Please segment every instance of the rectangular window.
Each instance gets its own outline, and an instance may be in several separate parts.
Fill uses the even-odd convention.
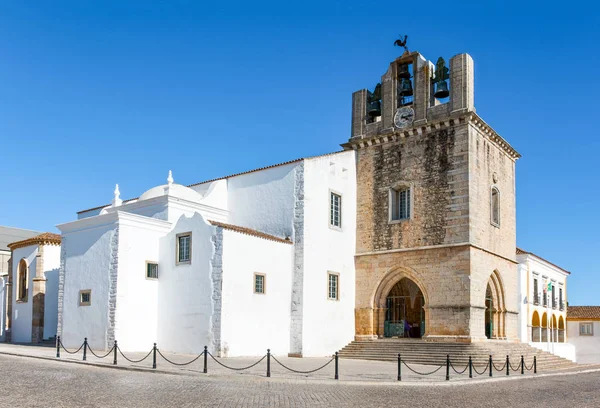
[[[410,218],[410,214],[411,206],[410,188],[406,188],[404,189],[390,189],[390,220],[393,221],[408,219]]]
[[[333,273],[328,273],[328,299],[333,300],[339,300],[339,274]]]
[[[330,195],[330,225],[334,227],[341,228],[341,211],[342,199],[341,195],[331,192]]]
[[[80,290],[79,295],[79,306],[90,306],[91,304],[91,289],[86,289],[88,290]]]
[[[534,278],[533,285],[533,292],[534,304],[537,305],[539,304],[539,300],[538,283],[538,279],[536,278]]]
[[[156,263],[146,261],[146,278],[149,279],[158,279],[158,264]]]
[[[563,289],[561,288],[559,288],[559,306],[561,311],[564,310],[563,297]]]
[[[254,293],[259,294],[265,294],[266,292],[266,275],[264,274],[255,273],[254,276]]]
[[[181,234],[177,234],[177,264],[186,263],[188,264],[191,263],[191,233],[183,233]]]
[[[593,336],[593,323],[580,323],[580,335],[585,336]]]

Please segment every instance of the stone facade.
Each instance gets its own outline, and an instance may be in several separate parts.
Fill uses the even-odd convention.
[[[486,339],[486,293],[492,300],[493,338],[517,340],[517,285],[515,198],[515,162],[519,154],[476,115],[473,103],[473,60],[465,53],[450,59],[450,99],[445,104],[434,98],[432,81],[433,65],[417,53],[406,54],[393,62],[382,78],[381,119],[365,120],[366,89],[353,94],[352,136],[344,148],[357,150],[357,216],[356,275],[356,337],[383,337],[386,314],[386,299],[393,286],[402,278],[409,278],[419,286],[424,297],[425,339],[435,341],[478,341]],[[393,117],[400,104],[397,95],[399,64],[413,64],[414,96],[409,106],[414,110],[414,119],[409,126],[401,128],[394,124]],[[410,187],[410,217],[402,220],[390,220],[390,190]],[[492,223],[492,187],[499,191],[500,224]]]

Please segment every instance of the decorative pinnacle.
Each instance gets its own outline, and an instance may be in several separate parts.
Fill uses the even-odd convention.
[[[120,185],[116,184],[114,192],[114,196],[112,204],[116,207],[116,206],[120,206],[122,204],[122,200],[120,199],[120,195],[119,186]]]
[[[168,185],[169,185],[173,184],[174,180],[172,174],[172,172],[173,171],[169,170],[167,181]]]

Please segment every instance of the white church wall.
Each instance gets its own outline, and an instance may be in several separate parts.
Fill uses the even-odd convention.
[[[161,350],[195,354],[202,352],[204,345],[210,346],[211,351],[214,338],[211,322],[213,307],[213,288],[211,278],[211,261],[214,249],[212,239],[214,227],[206,223],[203,217],[199,213],[191,217],[182,216],[177,222],[173,230],[160,240],[158,307],[158,324],[157,343]],[[192,251],[190,264],[176,264],[176,237],[178,233],[192,232]]]
[[[529,295],[528,290],[528,266],[527,262],[518,264],[518,305],[519,309],[518,322],[518,335],[521,342],[529,342],[531,333],[531,323],[529,320],[529,309],[528,305],[532,300],[532,295]]]
[[[222,209],[228,209],[228,194],[227,179],[220,179],[212,182],[191,186],[192,189],[203,195],[202,204]]]
[[[227,181],[229,194],[228,199],[229,223],[253,229],[280,237],[292,236],[292,230],[294,211],[294,170],[298,163],[292,163],[229,178]]]
[[[6,283],[8,282],[8,275],[0,276],[0,342],[5,342],[6,315],[7,295],[6,291],[7,289]]]
[[[223,254],[222,313],[221,318],[222,352],[224,356],[257,356],[265,354],[268,347],[275,355],[288,355],[290,347],[290,312],[293,245],[264,239],[228,230],[223,230]],[[254,273],[265,274],[265,294],[254,293]]]
[[[146,262],[159,263],[159,279],[161,274],[161,266],[159,260],[159,244],[160,238],[164,237],[172,227],[169,222],[129,215],[120,217],[119,222],[117,298],[115,322],[115,338],[118,342],[120,349],[130,351],[149,351],[157,340],[158,288],[159,280],[152,279],[146,278]]]
[[[577,362],[583,364],[600,364],[600,321],[584,320],[579,321],[569,320],[567,323],[568,342],[575,347],[576,351]],[[580,335],[580,323],[592,323],[593,327],[592,331],[592,335]]]
[[[86,336],[91,347],[98,350],[107,349],[107,336],[109,324],[109,296],[111,263],[114,246],[118,243],[117,232],[116,214],[107,214],[94,220],[75,222],[58,226],[63,232],[61,245],[64,256],[64,276],[63,299],[59,307],[59,315],[62,307],[62,319],[58,317],[62,324],[59,330],[63,344],[67,347],[79,347]],[[79,306],[79,291],[91,289],[91,304],[87,306]]]
[[[43,338],[46,339],[56,336],[58,319],[58,285],[59,279],[60,257],[61,248],[57,245],[45,245],[43,249],[44,259],[44,275],[46,280],[46,284],[44,302],[44,329]]]
[[[15,343],[30,343],[32,338],[32,307],[33,301],[32,297],[33,281],[36,272],[37,262],[38,244],[25,247],[18,248],[13,251],[13,260],[12,264],[13,272],[13,283],[12,287],[13,295],[13,316],[11,326],[12,333],[11,336],[11,341]],[[26,302],[17,301],[18,297],[18,269],[21,259],[25,259],[28,266],[28,294]]]
[[[354,266],[356,219],[356,185],[355,158],[353,150],[341,153],[305,160],[304,184],[305,188],[304,239],[303,349],[303,356],[323,356],[332,354],[354,339],[355,270]],[[342,196],[342,228],[338,229],[330,226],[330,195],[332,191]],[[339,273],[339,300],[328,300],[328,272]]]

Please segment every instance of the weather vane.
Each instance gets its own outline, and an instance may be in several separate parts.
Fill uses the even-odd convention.
[[[407,53],[409,51],[406,45],[408,36],[406,35],[405,34],[403,40],[401,35],[400,34],[400,38],[395,41],[394,44],[396,46],[403,47]]]

